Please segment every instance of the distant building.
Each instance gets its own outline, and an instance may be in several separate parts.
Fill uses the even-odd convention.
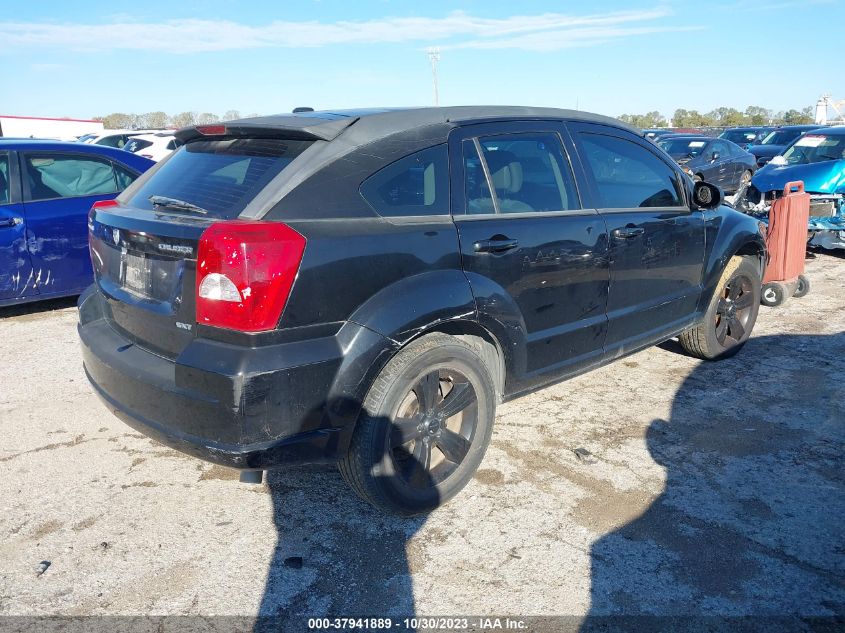
[[[0,137],[35,138],[44,138],[64,140],[74,140],[78,137],[85,134],[102,132],[104,128],[102,121],[61,118],[28,117],[22,116],[0,115]]]

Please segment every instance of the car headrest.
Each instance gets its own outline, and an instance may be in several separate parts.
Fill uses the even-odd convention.
[[[498,150],[496,151],[487,152],[485,156],[492,179],[493,185],[497,191],[502,191],[510,193],[514,193],[521,190],[523,182],[523,172],[521,163],[517,160],[515,155],[510,152]]]

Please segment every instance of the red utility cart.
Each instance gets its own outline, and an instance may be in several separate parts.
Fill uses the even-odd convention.
[[[809,282],[803,273],[805,260],[810,202],[810,196],[805,192],[803,181],[788,182],[784,188],[783,195],[773,202],[770,210],[766,242],[770,260],[764,274],[761,300],[764,305],[771,306],[780,305],[790,297],[802,297],[809,292]]]

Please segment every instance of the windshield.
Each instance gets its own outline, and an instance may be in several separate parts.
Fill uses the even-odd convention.
[[[763,145],[787,145],[800,136],[802,132],[801,130],[791,130],[779,129],[771,132],[765,137],[761,143]]]
[[[783,153],[783,158],[787,165],[807,164],[845,159],[845,135],[835,135],[807,134],[799,139]]]
[[[758,134],[753,131],[729,130],[722,133],[719,138],[727,140],[740,145],[744,144],[753,143],[758,138]]]
[[[178,201],[182,207],[192,205],[207,211],[209,217],[234,219],[260,191],[295,158],[311,145],[311,141],[273,139],[227,139],[223,140],[199,140],[188,143],[174,153],[165,165],[132,193],[127,203],[135,208],[150,209],[162,207],[152,203],[166,198]]]
[[[669,154],[674,157],[681,156],[688,156],[693,158],[699,156],[707,145],[707,141],[701,140],[677,139],[660,139],[657,144]]]

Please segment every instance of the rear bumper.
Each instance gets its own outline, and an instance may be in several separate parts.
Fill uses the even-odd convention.
[[[102,296],[94,289],[80,297],[80,321],[78,327],[86,375],[107,407],[130,426],[168,446],[201,459],[238,469],[264,469],[288,463],[333,461],[346,452],[370,370],[377,370],[377,359],[387,352],[392,344],[383,337],[354,323],[345,323],[334,336],[250,348],[199,338],[194,339],[175,360],[164,358],[135,345],[110,326],[101,309]],[[345,378],[350,370],[360,372],[353,381]]]

